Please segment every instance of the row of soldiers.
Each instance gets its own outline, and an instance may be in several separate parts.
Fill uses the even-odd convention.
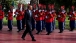
[[[32,25],[32,32],[35,28],[37,31],[36,35],[37,34],[39,34],[42,30],[46,29],[47,35],[48,35],[54,31],[55,27],[55,20],[58,20],[58,25],[60,32],[58,33],[62,33],[65,27],[65,23],[66,15],[70,16],[69,17],[68,20],[70,20],[69,23],[70,27],[70,31],[73,31],[75,27],[75,23],[76,17],[75,19],[76,15],[75,6],[71,6],[71,10],[70,8],[69,13],[66,13],[65,6],[63,5],[61,6],[59,11],[57,12],[59,13],[56,13],[57,11],[56,12],[54,4],[49,4],[48,6],[48,10],[46,10],[46,5],[40,4],[38,5],[38,9],[35,7],[37,7],[35,3],[33,6],[33,11],[32,9],[33,16],[31,24],[32,23],[31,27]],[[24,16],[26,11],[24,7],[24,5],[19,3],[18,5],[18,9],[16,9],[15,13],[14,11],[17,22],[17,27],[18,31],[16,32],[20,32],[22,29],[23,31],[26,25],[24,24],[26,24],[25,17]],[[12,31],[12,27],[13,23],[12,25],[13,17],[13,6],[10,6],[10,9],[9,9],[7,18],[8,22],[8,26],[9,30],[7,31]],[[2,11],[2,7],[0,4],[0,30],[2,30],[2,21],[4,17],[4,12]],[[28,6],[29,6],[29,5],[28,4]]]

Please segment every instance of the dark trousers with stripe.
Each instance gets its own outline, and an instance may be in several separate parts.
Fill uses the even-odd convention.
[[[64,28],[64,22],[58,22],[60,32],[63,32]]]
[[[36,29],[39,33],[42,29],[42,21],[37,21],[36,28]]]
[[[17,29],[20,30],[22,29],[22,20],[17,20]]]
[[[36,27],[35,20],[32,18],[32,32]]]
[[[53,29],[54,31],[55,27],[55,19],[52,23]]]
[[[9,30],[12,30],[12,20],[8,20],[8,26]]]
[[[52,32],[53,28],[52,26],[52,22],[48,23],[46,23],[46,30],[48,33]]]
[[[2,30],[3,25],[2,21],[4,20],[0,19],[0,30]]]
[[[45,20],[42,20],[42,30],[46,29],[45,28]]]
[[[73,30],[74,30],[75,26],[75,20],[70,20],[69,25],[70,23],[70,29]]]

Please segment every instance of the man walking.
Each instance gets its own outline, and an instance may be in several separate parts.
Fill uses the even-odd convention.
[[[21,38],[24,40],[26,39],[24,39],[27,33],[29,33],[32,39],[32,41],[37,41],[33,38],[35,37],[33,36],[31,28],[32,28],[32,23],[31,25],[32,20],[31,22],[33,15],[32,17],[32,13],[31,9],[32,11],[32,6],[30,6],[32,5],[28,6],[28,8],[26,12],[25,11],[25,16],[24,16],[26,23],[26,29],[23,34]]]

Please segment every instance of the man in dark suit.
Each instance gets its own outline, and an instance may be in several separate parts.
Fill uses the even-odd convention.
[[[24,40],[26,39],[24,39],[27,33],[29,33],[32,39],[32,41],[36,41],[34,38],[34,37],[32,33],[32,29],[31,31],[32,26],[31,21],[33,17],[32,16],[32,6],[30,6],[32,5],[28,6],[28,8],[26,12],[25,11],[25,16],[24,16],[26,23],[26,29],[23,34],[21,38]]]

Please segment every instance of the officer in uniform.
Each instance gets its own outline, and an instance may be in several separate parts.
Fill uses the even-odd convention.
[[[24,27],[25,23],[25,19],[24,21],[25,17],[24,19],[25,11],[26,11],[23,3],[22,5],[22,30],[24,30],[25,26]]]
[[[12,27],[13,23],[12,25],[13,15],[13,6],[10,6],[10,10],[8,12],[8,18],[7,16],[8,20],[8,26],[9,30],[7,31],[12,31]]]
[[[43,13],[42,18],[42,30],[46,29],[45,28],[45,17],[46,9],[46,5],[42,5],[42,8],[41,9]]]
[[[16,32],[20,32],[22,28],[22,18],[23,12],[22,14],[21,4],[19,2],[18,7],[18,8],[15,12],[16,16],[17,14],[16,20],[17,18],[17,25],[18,31]]]
[[[45,18],[46,25],[46,29],[47,33],[46,35],[48,35],[52,32],[53,28],[52,25],[53,19],[53,15],[51,9],[51,5],[49,3],[48,8],[49,8],[46,14],[46,18],[45,16],[46,20]]]
[[[56,12],[54,7],[54,3],[53,5],[52,3],[51,8],[53,16],[53,23],[52,21],[53,31],[55,28],[55,22]]]
[[[71,6],[71,10],[69,12],[69,16],[68,14],[69,18],[70,22],[69,21],[70,25],[70,31],[73,31],[75,28],[75,23],[76,17],[75,19],[76,15],[75,6]]]
[[[34,4],[33,7],[33,13],[32,24],[32,32],[36,27],[36,23],[35,16],[36,12],[35,14],[36,10],[36,4]]]
[[[4,11],[2,9],[2,5],[0,3],[0,32],[2,29],[3,25],[2,21],[3,22],[4,15]]]
[[[37,11],[36,9],[36,15],[35,16],[36,20],[35,18],[36,22],[36,27],[37,33],[35,34],[39,34],[41,32],[42,28],[42,18],[43,12],[41,10],[41,6],[43,5],[39,4],[38,7],[39,7]]]
[[[65,6],[63,5],[62,5],[58,15],[57,16],[58,23],[60,32],[58,33],[62,33],[64,29],[64,24],[66,15],[66,11],[64,10]]]

